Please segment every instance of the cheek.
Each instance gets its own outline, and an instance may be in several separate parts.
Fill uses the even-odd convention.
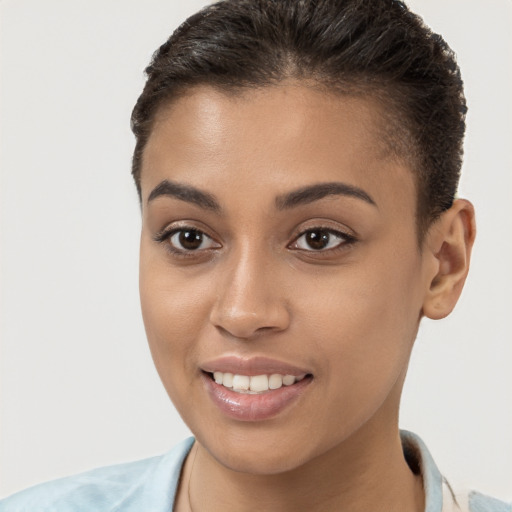
[[[407,264],[381,265],[376,261],[375,265],[366,265],[364,272],[353,271],[340,274],[334,278],[318,282],[312,293],[305,296],[300,316],[304,319],[302,330],[310,334],[306,337],[314,343],[313,351],[323,358],[322,366],[326,369],[325,378],[333,396],[342,401],[350,401],[356,408],[366,402],[370,408],[382,400],[406,368],[418,327],[421,307],[421,296],[419,282],[419,272],[415,262]]]
[[[171,271],[170,266],[161,258],[153,258],[142,248],[140,270],[140,294],[142,313],[148,342],[156,368],[169,394],[173,395],[173,388],[187,386],[193,379],[197,370],[192,364],[197,347],[194,342],[205,325],[208,317],[206,299],[208,292],[200,283],[194,282],[178,271]]]

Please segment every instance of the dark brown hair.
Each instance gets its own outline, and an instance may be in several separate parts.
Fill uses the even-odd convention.
[[[458,184],[462,159],[462,144],[465,128],[466,105],[460,73],[453,53],[441,36],[434,33],[400,1],[392,0],[224,0],[207,7],[185,21],[155,53],[146,71],[147,83],[133,110],[131,121],[136,140],[132,171],[140,196],[140,177],[143,153],[158,109],[195,85],[206,84],[231,92],[242,89],[271,85],[286,79],[308,80],[337,94],[371,94],[384,104],[389,127],[382,135],[389,148],[398,156],[407,160],[416,176],[417,190],[417,221],[420,240],[430,224],[452,204]]]

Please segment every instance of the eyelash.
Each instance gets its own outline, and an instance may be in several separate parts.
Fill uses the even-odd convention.
[[[356,237],[345,232],[325,227],[319,226],[317,227],[313,227],[303,230],[288,247],[291,247],[304,253],[321,254],[331,254],[338,251],[346,249],[348,246],[352,245],[357,241]],[[341,240],[333,247],[323,248],[315,250],[314,248],[306,249],[298,247],[292,247],[297,245],[298,241],[307,234],[311,234],[316,232],[339,238]],[[330,243],[331,239],[327,242]]]
[[[154,239],[156,242],[164,244],[166,250],[176,257],[192,257],[197,256],[197,253],[210,249],[198,249],[194,250],[177,248],[170,243],[173,236],[179,233],[188,232],[193,232],[198,234],[205,238],[214,242],[213,238],[202,230],[191,226],[180,226],[163,230],[155,235]],[[221,247],[219,245],[215,248]]]
[[[287,247],[304,253],[319,254],[331,254],[338,251],[343,250],[357,242],[357,238],[354,236],[345,232],[329,228],[318,226],[320,227],[313,227],[303,230]],[[191,226],[181,226],[162,230],[154,236],[154,240],[165,245],[166,250],[170,252],[173,256],[182,257],[193,257],[202,252],[212,249],[212,246],[205,249],[181,249],[174,246],[170,243],[173,236],[179,233],[187,232],[193,232],[216,243],[211,237],[202,230]],[[318,232],[339,238],[340,242],[333,247],[314,249],[307,249],[296,246],[299,240],[307,234],[310,234]],[[214,249],[221,247],[219,243]]]

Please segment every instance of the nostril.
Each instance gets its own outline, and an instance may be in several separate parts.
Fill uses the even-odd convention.
[[[285,330],[290,324],[290,315],[285,301],[278,297],[262,297],[257,290],[245,288],[241,291],[228,286],[231,291],[217,300],[210,313],[210,321],[222,334],[241,340],[249,340],[261,335]]]

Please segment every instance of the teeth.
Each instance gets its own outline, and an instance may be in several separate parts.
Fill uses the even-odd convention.
[[[283,385],[287,386],[291,385],[295,383],[295,377],[292,375],[285,375],[283,378]]]
[[[275,374],[267,375],[249,376],[215,371],[213,377],[215,382],[233,390],[233,391],[245,393],[260,393],[281,388],[283,386],[289,386],[304,379],[305,373],[299,376]]]
[[[230,388],[233,387],[233,381],[234,375],[231,373],[224,373],[223,376],[222,380],[222,384],[226,387]]]
[[[269,378],[269,389],[279,389],[283,384],[283,379],[282,375],[278,374],[271,374]]]
[[[250,378],[249,376],[239,375],[234,375],[232,383],[233,389],[237,390],[246,391],[249,389],[250,385]]]
[[[261,375],[257,376],[252,376],[250,379],[250,390],[253,391],[257,392],[268,391],[269,387],[269,380],[267,375]]]

